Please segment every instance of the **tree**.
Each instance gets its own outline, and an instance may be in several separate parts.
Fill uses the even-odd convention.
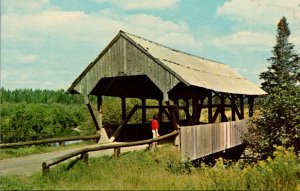
[[[274,145],[286,147],[294,147],[296,152],[300,151],[300,88],[299,84],[300,74],[300,61],[299,57],[294,50],[294,45],[288,42],[288,39],[290,32],[285,16],[279,21],[277,31],[276,44],[272,50],[273,56],[267,60],[271,63],[266,72],[262,72],[259,77],[265,81],[262,84],[263,89],[269,93],[263,100],[261,107],[261,112],[259,117],[257,116],[253,118],[250,125],[249,132],[246,139],[253,149],[257,153],[264,159],[271,155],[275,150]]]
[[[275,87],[285,88],[288,84],[292,85],[296,85],[300,80],[300,61],[299,56],[295,53],[293,44],[288,42],[288,39],[291,33],[290,32],[287,21],[285,17],[283,17],[278,24],[276,40],[276,44],[273,49],[273,56],[267,60],[272,64],[270,65],[267,72],[262,72],[259,77],[264,81],[262,84],[262,88],[269,93],[272,93],[272,89]]]

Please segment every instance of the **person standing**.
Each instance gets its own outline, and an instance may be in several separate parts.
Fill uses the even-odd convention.
[[[153,138],[153,139],[159,137],[158,131],[159,129],[158,117],[155,115],[154,115],[152,120],[151,123]],[[157,142],[154,142],[154,146],[158,145],[157,144]]]

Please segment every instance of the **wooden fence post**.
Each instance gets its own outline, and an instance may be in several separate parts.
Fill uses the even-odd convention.
[[[121,150],[120,148],[114,148],[114,157],[117,158],[120,156]]]
[[[59,146],[65,146],[65,141],[59,141]]]
[[[43,163],[42,166],[42,173],[45,174],[49,173],[50,169],[50,167],[46,166],[46,163]]]
[[[88,164],[88,161],[89,157],[88,152],[85,152],[81,154],[80,158],[84,163]]]

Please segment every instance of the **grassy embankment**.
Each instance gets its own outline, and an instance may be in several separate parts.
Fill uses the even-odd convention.
[[[18,176],[0,177],[0,189],[6,190],[25,189],[30,190],[34,189],[51,190],[57,189],[68,190],[66,189],[76,190],[80,189],[87,190],[100,189],[108,190],[112,189],[121,190],[139,190],[144,189],[149,190],[153,189],[166,190],[177,190],[181,189],[186,190],[255,190],[300,190],[300,173],[299,158],[290,152],[282,151],[275,153],[276,158],[265,161],[261,161],[257,164],[247,165],[240,162],[225,165],[220,158],[213,168],[203,165],[199,168],[195,168],[189,163],[184,164],[180,162],[180,156],[178,148],[171,146],[165,146],[152,151],[139,151],[123,154],[117,159],[108,156],[97,158],[90,158],[88,166],[78,161],[77,163],[71,162],[52,168],[48,175],[36,174],[28,177]]]

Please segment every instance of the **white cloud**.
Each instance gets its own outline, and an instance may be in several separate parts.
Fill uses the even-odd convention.
[[[101,3],[110,3],[122,9],[129,10],[134,10],[138,9],[142,10],[149,9],[159,9],[161,10],[171,8],[177,5],[180,2],[177,0],[93,0],[94,2]]]
[[[38,57],[37,55],[27,55],[23,57],[20,59],[20,60],[26,63],[30,62],[34,62],[37,61]]]
[[[228,36],[221,37],[213,39],[212,41],[217,47],[229,49],[229,50],[234,51],[236,51],[232,49],[235,48],[239,51],[242,46],[242,48],[254,51],[268,51],[274,45],[275,41],[275,37],[274,37],[270,34],[259,33],[255,32],[247,31],[241,31],[236,33],[235,33]]]
[[[257,1],[251,0],[230,0],[232,1],[225,2],[224,5],[218,8],[216,14],[217,16],[232,19],[235,23],[233,28],[235,31],[233,34],[215,39],[214,42],[220,47],[224,47],[227,45],[248,45],[248,48],[253,49],[261,50],[272,47],[275,43],[275,36],[278,22],[284,15],[287,19],[291,31],[290,42],[295,44],[296,51],[300,49],[300,27],[300,4],[299,0],[291,0],[287,1],[275,0],[261,0]]]
[[[16,13],[16,12],[20,13],[25,12],[33,12],[38,11],[48,6],[50,2],[48,1],[50,0],[25,0],[27,1],[21,0],[2,0],[1,3],[1,11],[8,12],[12,12]]]
[[[225,2],[223,6],[217,9],[217,15],[222,16],[229,17],[233,19],[241,21],[253,25],[272,25],[276,24],[282,16],[285,16],[292,21],[289,21],[293,24],[300,23],[300,13],[299,0],[291,0],[287,1],[277,0],[261,0],[257,1],[251,0],[231,0],[233,1]]]
[[[67,88],[66,84],[70,85],[75,78],[100,52],[112,39],[117,34],[119,30],[123,30],[175,48],[183,47],[181,45],[192,46],[196,46],[194,39],[187,24],[183,22],[177,22],[165,20],[157,16],[146,14],[120,15],[112,10],[103,10],[96,13],[88,13],[81,11],[66,11],[50,8],[46,10],[35,11],[31,13],[20,13],[8,12],[1,15],[1,41],[3,50],[2,53],[2,66],[8,75],[1,76],[1,80],[6,87],[13,88],[27,87],[36,88],[41,88],[44,82],[46,88]],[[22,70],[16,70],[16,67],[21,67]],[[62,73],[61,70],[68,71],[68,73]],[[55,83],[45,83],[51,81]],[[34,66],[34,72],[31,70]],[[53,78],[58,75],[57,79]],[[178,39],[179,36],[183,38]]]

